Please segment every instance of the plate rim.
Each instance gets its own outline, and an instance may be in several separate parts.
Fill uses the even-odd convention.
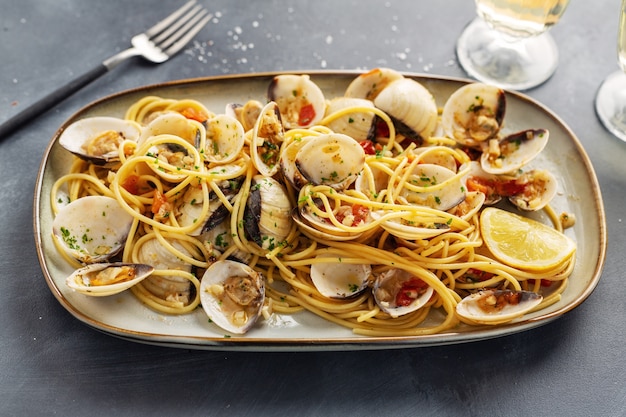
[[[555,112],[539,101],[521,92],[505,90],[506,94],[513,96],[527,104],[536,107],[549,117],[566,132],[584,166],[593,191],[593,205],[597,212],[597,226],[599,234],[598,258],[589,283],[581,293],[569,303],[554,311],[532,318],[502,326],[481,328],[467,332],[450,331],[433,335],[378,337],[366,336],[351,338],[307,338],[275,339],[244,337],[220,338],[195,337],[135,331],[105,324],[88,316],[73,305],[61,292],[52,278],[43,249],[40,219],[42,199],[41,194],[50,154],[62,131],[71,123],[90,110],[110,101],[133,94],[155,90],[234,80],[268,79],[281,74],[306,74],[312,77],[336,77],[355,76],[368,72],[365,70],[295,70],[291,71],[271,71],[255,73],[216,75],[174,80],[130,88],[106,95],[83,106],[68,117],[53,134],[42,156],[36,179],[33,201],[33,229],[38,260],[47,285],[58,302],[75,318],[96,330],[115,337],[135,342],[163,346],[210,350],[223,350],[292,351],[303,348],[309,350],[363,350],[437,346],[464,343],[501,337],[526,331],[549,323],[578,307],[593,293],[601,278],[605,263],[608,243],[605,211],[599,182],[591,161],[581,142],[573,131]],[[399,71],[403,76],[420,80],[428,80],[436,82],[454,82],[464,84],[478,82],[467,78]]]

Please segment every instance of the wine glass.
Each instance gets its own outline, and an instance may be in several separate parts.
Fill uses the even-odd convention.
[[[617,46],[618,63],[622,69],[609,75],[602,83],[597,93],[595,102],[596,112],[600,120],[609,131],[621,140],[626,141],[626,74],[623,72],[626,71],[626,0],[622,0],[619,22],[619,29]]]
[[[457,42],[456,48],[457,56],[461,65],[470,76],[480,81],[506,89],[525,90],[539,85],[548,79],[555,71],[558,63],[558,50],[555,42],[547,30],[558,22],[570,0],[475,0],[478,17],[471,22],[464,30]]]

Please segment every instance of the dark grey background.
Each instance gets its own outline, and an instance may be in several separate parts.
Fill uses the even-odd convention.
[[[147,415],[387,415],[404,416],[427,415],[522,415],[617,416],[626,414],[626,357],[625,224],[626,145],[604,131],[593,111],[594,92],[605,76],[617,69],[615,44],[620,0],[572,1],[561,22],[551,32],[560,48],[560,65],[552,80],[526,93],[558,113],[579,137],[594,163],[605,201],[610,243],[604,274],[595,292],[578,309],[539,329],[494,340],[453,346],[384,351],[343,352],[245,353],[184,350],[130,343],[92,330],[69,315],[48,290],[39,267],[32,234],[32,197],[38,166],[48,142],[61,123],[82,106],[105,95],[136,86],[189,77],[282,70],[333,69],[366,69],[384,65],[403,71],[465,76],[454,57],[455,38],[475,14],[472,0],[425,1],[407,0],[328,1],[206,0],[217,19],[197,36],[196,42],[170,62],[156,67],[139,60],[130,61],[0,142],[0,207],[2,230],[0,238],[0,415]],[[181,1],[0,0],[0,121],[129,44],[130,38],[179,6]]]

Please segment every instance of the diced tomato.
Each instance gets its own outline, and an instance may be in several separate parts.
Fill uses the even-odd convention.
[[[300,109],[298,123],[301,126],[305,126],[311,123],[311,122],[315,117],[316,113],[314,108],[312,104],[308,103],[310,104],[305,105]]]
[[[158,214],[163,205],[167,204],[167,199],[165,195],[157,189],[154,190],[153,202],[151,210],[153,214]]]
[[[352,213],[354,216],[354,224],[358,224],[366,220],[369,213],[369,209],[366,207],[358,204],[354,204],[352,207]]]
[[[369,140],[364,140],[359,142],[360,145],[363,149],[366,155],[374,155],[376,152],[375,147],[373,141]]]
[[[337,212],[335,216],[337,220],[342,224],[347,214],[350,211],[353,217],[352,224],[354,227],[361,222],[366,220],[369,213],[369,209],[367,207],[358,204],[352,205],[350,209],[346,207],[342,207],[342,209]],[[330,219],[326,219],[326,222],[330,224],[331,223]],[[319,208],[323,210],[323,206]]]
[[[126,190],[130,193],[134,195],[138,195],[138,183],[139,177],[136,175],[131,175],[124,179],[124,180],[121,185]]]
[[[359,142],[360,145],[363,149],[366,155],[375,155],[375,154],[383,149],[382,145],[378,143],[374,143],[373,141],[369,140],[364,140]]]
[[[524,183],[519,183],[515,180],[492,180],[474,176],[470,176],[466,181],[466,185],[469,191],[478,191],[488,196],[497,195],[503,197],[508,197],[522,194],[525,190],[526,186]]]
[[[526,185],[521,183],[519,183],[514,180],[509,180],[507,181],[499,181],[495,183],[496,189],[498,194],[502,196],[513,196],[521,194],[524,192]]]
[[[471,176],[466,179],[466,185],[469,191],[477,191],[482,193],[488,196],[492,195],[494,191],[493,186],[486,180],[482,179],[478,177]]]
[[[413,277],[402,284],[401,288],[398,292],[396,296],[396,306],[407,306],[411,304],[414,300],[418,298],[421,293],[427,288],[427,284],[422,280],[418,278]]]

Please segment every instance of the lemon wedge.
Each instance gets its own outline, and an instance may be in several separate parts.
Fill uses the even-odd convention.
[[[567,236],[555,229],[537,221],[500,209],[488,206],[480,215],[480,229],[484,242],[495,258],[507,265],[528,271],[538,272],[550,270],[561,265],[574,255],[576,248],[576,243]]]

